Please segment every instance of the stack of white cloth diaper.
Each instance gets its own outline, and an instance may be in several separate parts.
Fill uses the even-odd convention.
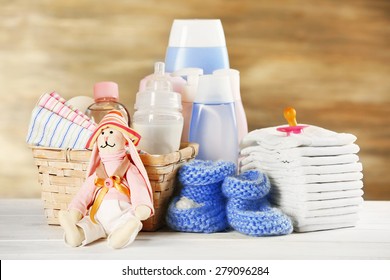
[[[358,213],[363,201],[362,165],[359,161],[359,146],[355,144],[356,139],[354,135],[346,133],[338,133],[315,126],[307,125],[300,134],[288,134],[278,131],[276,127],[255,130],[249,133],[241,142],[241,157],[240,168],[241,172],[252,169],[257,169],[267,174],[272,184],[270,195],[271,202],[276,205],[283,211],[292,218],[295,232],[302,232],[355,226],[358,220]]]

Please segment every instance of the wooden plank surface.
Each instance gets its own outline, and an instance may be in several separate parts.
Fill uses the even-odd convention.
[[[42,202],[38,200],[21,199],[17,200],[0,199],[0,259],[140,259],[261,259],[390,259],[390,202],[378,201],[366,201],[360,214],[361,218],[357,227],[351,228],[305,233],[295,233],[285,236],[256,238],[243,235],[234,231],[225,233],[201,234],[172,232],[166,229],[155,232],[141,232],[134,243],[130,247],[120,250],[113,250],[108,248],[104,240],[98,241],[83,248],[71,248],[65,245],[62,239],[63,231],[59,226],[48,226],[43,216]]]
[[[216,0],[210,1],[180,0],[158,1],[107,1],[77,0],[62,1],[28,0],[10,1],[0,0],[0,76],[1,92],[0,145],[2,149],[0,160],[0,184],[5,187],[0,189],[0,197],[39,197],[40,190],[31,152],[26,146],[25,139],[31,111],[41,93],[55,90],[68,99],[77,95],[92,95],[93,83],[104,80],[113,80],[119,84],[121,100],[132,113],[139,81],[153,70],[153,63],[164,58],[172,21],[176,18],[221,18],[224,27],[231,66],[241,71],[241,92],[250,130],[285,123],[281,112],[285,106],[293,106],[297,109],[299,122],[313,124],[340,132],[356,133],[361,150],[360,155],[364,167],[365,199],[390,199],[388,163],[390,156],[390,127],[388,123],[390,111],[390,2],[386,0],[346,0],[342,1],[324,0],[312,1],[306,0],[288,1],[248,0],[234,1]]]

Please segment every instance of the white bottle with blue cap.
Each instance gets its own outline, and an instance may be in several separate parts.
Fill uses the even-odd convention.
[[[228,76],[218,75],[204,75],[199,77],[198,90],[194,100],[190,125],[189,141],[199,143],[199,151],[197,159],[210,160],[221,160],[230,161],[237,164],[238,156],[237,126],[234,105],[234,101],[230,81]]]
[[[224,32],[220,19],[175,19],[172,25],[165,60],[166,70],[171,73],[183,68],[199,68],[203,69],[204,74],[212,74],[213,70],[229,68],[229,61]]]

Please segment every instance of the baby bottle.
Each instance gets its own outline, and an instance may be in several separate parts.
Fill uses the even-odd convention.
[[[197,93],[194,100],[190,125],[189,141],[199,143],[199,152],[197,158],[205,160],[224,160],[233,162],[237,165],[238,157],[237,126],[234,108],[234,102],[231,90],[230,81],[227,76],[211,75],[199,76],[199,81]]]
[[[182,107],[180,94],[173,91],[171,83],[165,74],[165,65],[162,61],[155,63],[155,71],[152,79],[147,80],[144,91],[139,91],[136,96],[136,101],[134,106],[135,112],[133,118],[133,127],[142,137],[140,142],[138,148],[150,154],[167,154],[179,150],[180,146],[180,142],[183,126],[183,117],[181,113]]]
[[[119,110],[127,120],[129,127],[131,123],[130,116],[126,108],[123,104],[119,103],[119,97],[118,84],[108,81],[106,82],[99,82],[94,85],[94,97],[95,103],[92,104],[87,108],[86,113],[95,123],[99,123],[104,116],[111,110]]]
[[[224,33],[221,21],[218,19],[175,19],[171,28],[165,61],[167,71],[172,73],[177,70],[184,68],[202,68],[205,74],[211,74],[215,70],[225,68],[229,68],[229,62]]]
[[[172,88],[173,91],[181,94],[183,93],[185,85],[187,84],[186,80],[185,80],[181,77],[177,75],[173,75],[170,73],[165,72],[165,77],[170,81]],[[139,86],[139,92],[144,91],[148,82],[154,78],[154,74],[152,74],[145,77],[140,81]]]
[[[189,130],[193,104],[196,95],[198,84],[199,76],[203,74],[203,70],[199,68],[185,68],[176,71],[171,75],[176,76],[186,77],[187,81],[182,90],[181,95],[182,105],[183,109],[182,110],[182,114],[184,119],[184,123],[182,135],[181,140],[183,142],[189,142]]]
[[[243,138],[248,132],[248,127],[247,120],[244,108],[242,103],[240,91],[240,82],[239,71],[234,69],[221,69],[214,71],[214,75],[221,75],[228,76],[230,79],[235,107],[235,111],[237,123],[238,143],[240,143]]]

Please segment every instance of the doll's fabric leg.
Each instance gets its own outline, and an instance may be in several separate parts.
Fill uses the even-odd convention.
[[[84,218],[77,223],[77,226],[81,228],[84,234],[85,238],[80,245],[84,246],[95,241],[99,239],[104,238],[107,236],[105,231],[102,225],[98,223],[96,224],[92,222],[89,216],[85,216]]]
[[[83,231],[80,227],[77,226],[76,222],[72,217],[68,211],[60,211],[59,215],[59,219],[61,227],[64,229],[64,240],[66,244],[73,247],[77,247],[80,246],[85,238]]]
[[[122,213],[121,215],[113,227],[111,232],[108,237],[108,245],[113,248],[117,249],[125,247],[131,244],[135,239],[139,232],[142,228],[142,223],[136,216],[135,218],[134,212],[131,205],[128,203],[122,201],[118,203]]]
[[[108,245],[113,248],[116,249],[123,248],[131,244],[135,239],[139,232],[142,228],[142,224],[138,219],[134,217],[121,226],[116,228],[109,236],[108,239]]]
[[[85,239],[82,243],[83,246],[102,238],[106,238],[108,234],[112,233],[112,229],[122,215],[122,210],[119,206],[119,201],[115,200],[103,200],[95,217],[97,224],[93,223],[89,216],[85,216],[77,225],[84,231]]]

